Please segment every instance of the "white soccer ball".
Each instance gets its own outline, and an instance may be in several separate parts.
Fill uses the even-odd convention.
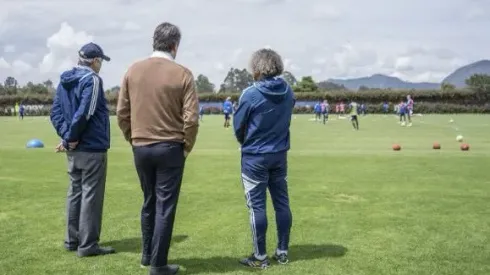
[[[458,135],[456,138],[456,139],[458,142],[462,142],[463,140],[463,136],[462,135]]]
[[[452,123],[455,121],[452,119],[451,118],[449,122]]]

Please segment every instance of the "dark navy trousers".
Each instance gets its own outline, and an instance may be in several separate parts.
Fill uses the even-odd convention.
[[[144,200],[141,212],[141,224],[143,249],[142,254],[142,262],[149,262],[152,267],[161,267],[167,265],[168,256],[172,235],[177,205],[179,197],[185,163],[183,143],[165,142],[145,146],[133,147],[134,160],[144,197]]]
[[[242,154],[241,165],[241,177],[250,218],[254,251],[255,256],[262,256],[267,255],[266,246],[266,235],[268,223],[266,212],[266,206],[267,190],[269,190],[275,212],[278,238],[277,250],[288,251],[290,232],[292,224],[292,216],[290,208],[287,181],[287,151],[282,153],[254,155],[250,154]]]

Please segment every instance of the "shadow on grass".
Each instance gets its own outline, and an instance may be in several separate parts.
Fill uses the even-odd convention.
[[[242,266],[238,262],[239,258],[225,257],[214,257],[210,258],[201,258],[179,259],[175,259],[175,264],[179,264],[186,269],[181,274],[188,274],[217,273],[224,273],[240,271],[245,271],[254,272],[259,270],[248,269]],[[307,245],[299,245],[291,246],[289,250],[290,258],[292,264],[298,261],[305,261],[317,259],[322,259],[342,257],[347,253],[348,249],[340,245],[328,244],[321,244],[317,245],[309,244]]]
[[[118,240],[111,241],[101,244],[101,246],[112,246],[116,251],[117,252],[128,252],[141,253],[142,245],[142,241],[141,237],[137,237],[139,238],[129,238]],[[184,241],[189,237],[186,235],[177,235],[172,237],[172,244],[175,243],[179,243]]]

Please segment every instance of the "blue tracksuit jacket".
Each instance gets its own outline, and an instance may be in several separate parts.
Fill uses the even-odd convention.
[[[61,137],[66,148],[68,148],[67,143],[78,141],[79,143],[75,151],[100,152],[104,152],[108,150],[110,146],[110,129],[109,112],[104,94],[102,79],[94,71],[87,67],[79,66],[62,73],[53,103],[50,117],[57,134]]]
[[[250,87],[244,90],[240,98],[238,108],[235,113],[233,123],[236,138],[242,146],[241,150],[243,154],[267,154],[285,152],[290,149],[290,133],[289,129],[291,120],[292,113],[295,102],[294,94],[290,86],[281,78],[277,77],[256,82]]]

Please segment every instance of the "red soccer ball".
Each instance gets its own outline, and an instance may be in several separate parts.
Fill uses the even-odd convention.
[[[468,151],[470,148],[469,144],[463,143],[460,147],[462,151]]]
[[[401,150],[401,146],[398,144],[393,144],[392,147],[393,150],[396,151],[400,151]]]
[[[437,142],[436,141],[433,145],[433,149],[437,150],[441,149],[441,145]]]

